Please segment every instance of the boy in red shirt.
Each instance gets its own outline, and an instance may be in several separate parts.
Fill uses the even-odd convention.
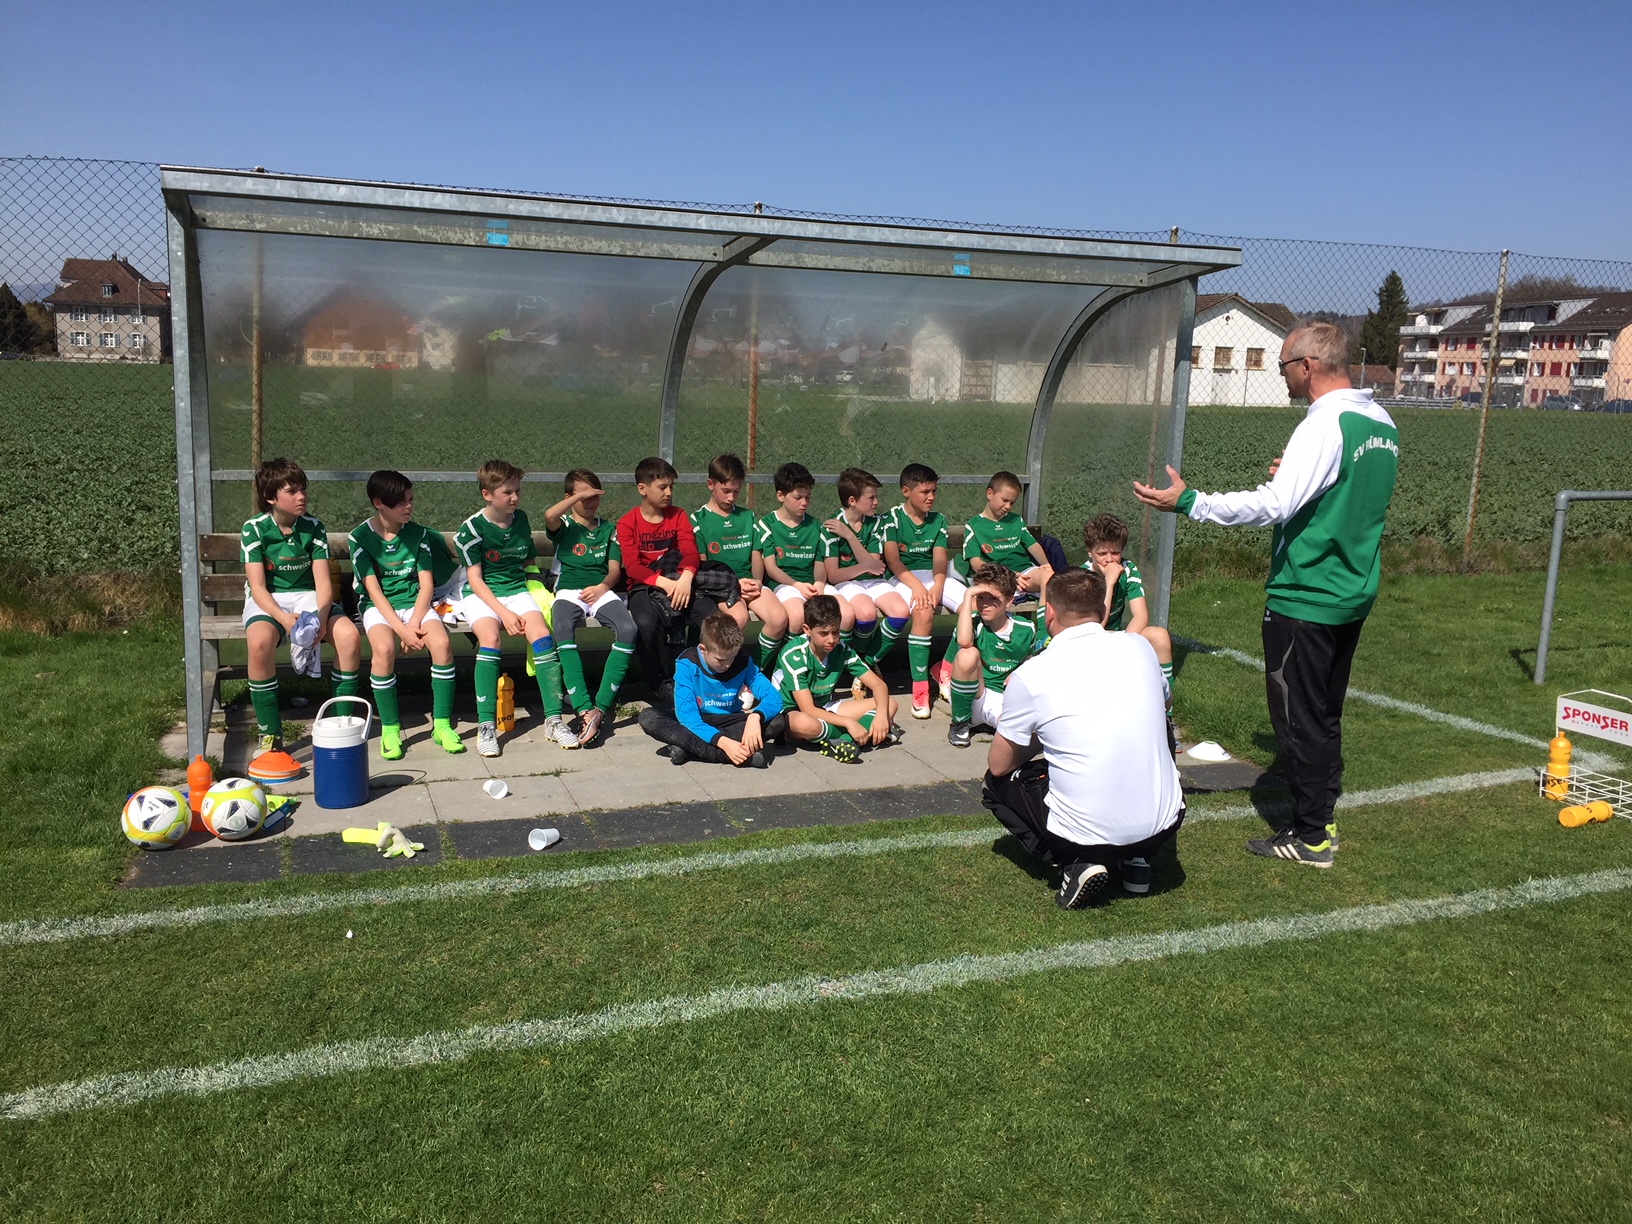
[[[635,479],[641,502],[619,520],[616,531],[628,584],[628,606],[637,628],[635,651],[648,685],[659,700],[671,701],[674,659],[684,647],[686,624],[698,625],[719,610],[716,601],[692,597],[692,583],[701,563],[688,513],[672,505],[677,470],[662,458],[649,457],[636,466]]]

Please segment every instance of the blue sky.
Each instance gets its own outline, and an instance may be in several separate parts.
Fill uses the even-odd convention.
[[[78,3],[7,5],[6,104],[0,110],[0,153],[129,158],[461,185],[731,203],[761,200],[786,208],[1104,229],[1184,228],[1192,231],[1632,259],[1631,79],[1632,3],[1036,4],[744,4]]]

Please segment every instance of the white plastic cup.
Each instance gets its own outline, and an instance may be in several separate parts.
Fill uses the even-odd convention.
[[[500,779],[491,779],[483,784],[483,790],[490,797],[494,799],[501,799],[507,796],[509,792],[508,784]]]
[[[534,828],[528,835],[528,844],[533,851],[542,851],[559,841],[561,836],[559,830],[552,828]]]

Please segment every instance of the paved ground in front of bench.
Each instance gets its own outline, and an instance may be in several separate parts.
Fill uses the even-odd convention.
[[[563,851],[702,841],[763,829],[977,813],[989,734],[965,750],[947,744],[948,708],[940,701],[927,722],[902,716],[903,743],[864,754],[860,765],[841,765],[807,748],[772,747],[770,768],[759,770],[690,762],[675,767],[627,715],[593,748],[568,752],[542,737],[542,720],[519,708],[517,730],[505,739],[501,758],[445,753],[430,740],[429,710],[408,697],[403,703],[406,756],[395,763],[379,758],[376,738],[369,743],[370,800],[357,808],[330,810],[315,804],[311,774],[270,790],[299,799],[294,815],[276,831],[245,842],[226,843],[195,832],[174,853],[142,855],[131,867],[127,887],[272,879],[288,874],[351,872],[440,862],[446,853],[465,859],[529,854],[525,834],[534,827],[558,827]],[[1277,786],[1279,781],[1244,762],[1202,763],[1180,756],[1181,771],[1190,792]],[[339,830],[389,821],[427,847],[412,860],[386,860],[368,846],[342,844]],[[229,710],[226,733],[212,736],[211,750],[223,759],[227,775],[242,775],[253,753],[253,719],[246,708]],[[484,782],[503,778],[511,793],[496,801],[483,791]],[[296,759],[309,766],[311,745],[304,739],[289,746]],[[289,708],[284,716],[293,723],[314,710]],[[460,730],[473,742],[473,727],[463,723]]]

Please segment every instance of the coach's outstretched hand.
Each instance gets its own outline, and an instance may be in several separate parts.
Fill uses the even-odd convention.
[[[1187,487],[1179,472],[1172,465],[1166,465],[1166,471],[1170,481],[1170,488],[1160,489],[1134,481],[1133,486],[1136,497],[1144,504],[1165,512],[1174,512],[1179,499]]]

